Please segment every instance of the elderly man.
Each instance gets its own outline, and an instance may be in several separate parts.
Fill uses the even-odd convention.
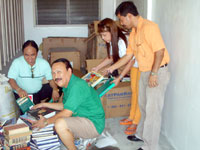
[[[12,63],[9,69],[8,74],[9,82],[14,91],[15,97],[16,99],[20,97],[28,96],[29,94],[34,96],[33,97],[33,102],[36,104],[41,102],[42,100],[47,101],[51,99],[51,97],[55,100],[59,99],[59,94],[57,86],[52,79],[51,68],[48,62],[45,60],[41,58],[37,58],[38,51],[38,47],[36,43],[33,41],[29,40],[24,43],[22,48],[23,54],[23,56],[21,56],[15,59]],[[49,79],[50,87],[49,84],[42,84],[42,81],[45,77],[47,81]]]
[[[136,7],[133,2],[129,1],[125,1],[120,4],[116,10],[115,14],[119,18],[121,25],[128,29],[132,29],[129,38],[129,44],[127,50],[126,55],[111,67],[107,68],[107,71],[110,72],[124,65],[131,60],[134,55],[137,61],[138,61],[139,69],[141,73],[139,84],[139,105],[141,113],[141,118],[136,134],[128,137],[129,140],[136,141],[144,140],[144,145],[137,150],[157,150],[160,132],[162,112],[164,101],[165,92],[169,81],[170,75],[168,71],[169,56],[161,35],[158,25],[152,22],[141,17],[138,12]]]
[[[42,128],[47,125],[54,123],[56,131],[64,144],[69,150],[76,150],[74,143],[74,138],[92,138],[96,137],[101,134],[104,129],[105,123],[105,114],[102,106],[101,101],[95,89],[91,87],[83,80],[77,77],[72,73],[73,71],[69,61],[63,58],[53,61],[52,68],[52,72],[53,78],[56,84],[60,87],[62,87],[63,93],[63,98],[62,102],[58,103],[41,103],[33,107],[33,109],[44,107],[60,110],[61,111],[52,117],[47,119],[40,115],[40,120],[35,122],[32,127]]]

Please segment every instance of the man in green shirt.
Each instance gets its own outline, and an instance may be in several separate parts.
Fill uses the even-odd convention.
[[[64,144],[69,150],[76,150],[74,143],[74,138],[92,138],[96,137],[102,133],[104,129],[105,125],[105,114],[102,106],[101,101],[96,91],[91,87],[83,80],[77,77],[72,73],[73,71],[69,61],[63,58],[53,61],[52,67],[52,71],[53,79],[58,86],[63,88],[63,99],[62,103],[42,103],[34,106],[33,109],[38,108],[45,107],[52,108],[58,110],[62,110],[53,117],[47,119],[40,115],[40,120],[35,122],[32,127],[42,128],[47,125],[54,123],[56,131]]]

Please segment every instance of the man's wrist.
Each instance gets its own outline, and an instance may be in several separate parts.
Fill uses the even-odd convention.
[[[53,88],[53,91],[55,91],[59,92],[59,89],[57,88]]]
[[[17,92],[22,88],[18,87],[19,88],[15,89]]]
[[[123,77],[120,73],[119,77],[121,81],[123,78]]]
[[[153,76],[157,76],[157,72],[152,72],[151,70],[150,75]]]

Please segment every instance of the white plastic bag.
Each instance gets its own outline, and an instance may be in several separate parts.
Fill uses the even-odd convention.
[[[8,77],[7,79],[4,75],[0,74],[0,122],[5,122],[3,121],[9,120],[15,118],[16,120],[19,116],[19,109],[16,103],[16,101],[11,87],[9,83],[8,82]]]

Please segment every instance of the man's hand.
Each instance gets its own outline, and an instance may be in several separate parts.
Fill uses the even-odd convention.
[[[47,119],[41,115],[39,115],[40,119],[37,121],[33,122],[32,128],[36,128],[40,129],[45,127],[47,124]]]
[[[120,82],[121,78],[119,77],[116,78],[116,79],[111,82],[116,84],[114,85],[117,86]]]
[[[158,76],[156,75],[150,75],[149,78],[149,82],[148,83],[150,88],[152,88],[158,86]]]
[[[52,97],[54,101],[58,100],[60,96],[59,93],[59,92],[60,91],[56,90],[53,89],[52,93]]]
[[[38,104],[33,106],[31,109],[36,109],[40,108],[45,107],[45,105],[44,107],[45,103],[40,103]]]
[[[16,90],[20,98],[21,97],[22,98],[23,97],[27,97],[28,95],[26,91],[20,88]]]

